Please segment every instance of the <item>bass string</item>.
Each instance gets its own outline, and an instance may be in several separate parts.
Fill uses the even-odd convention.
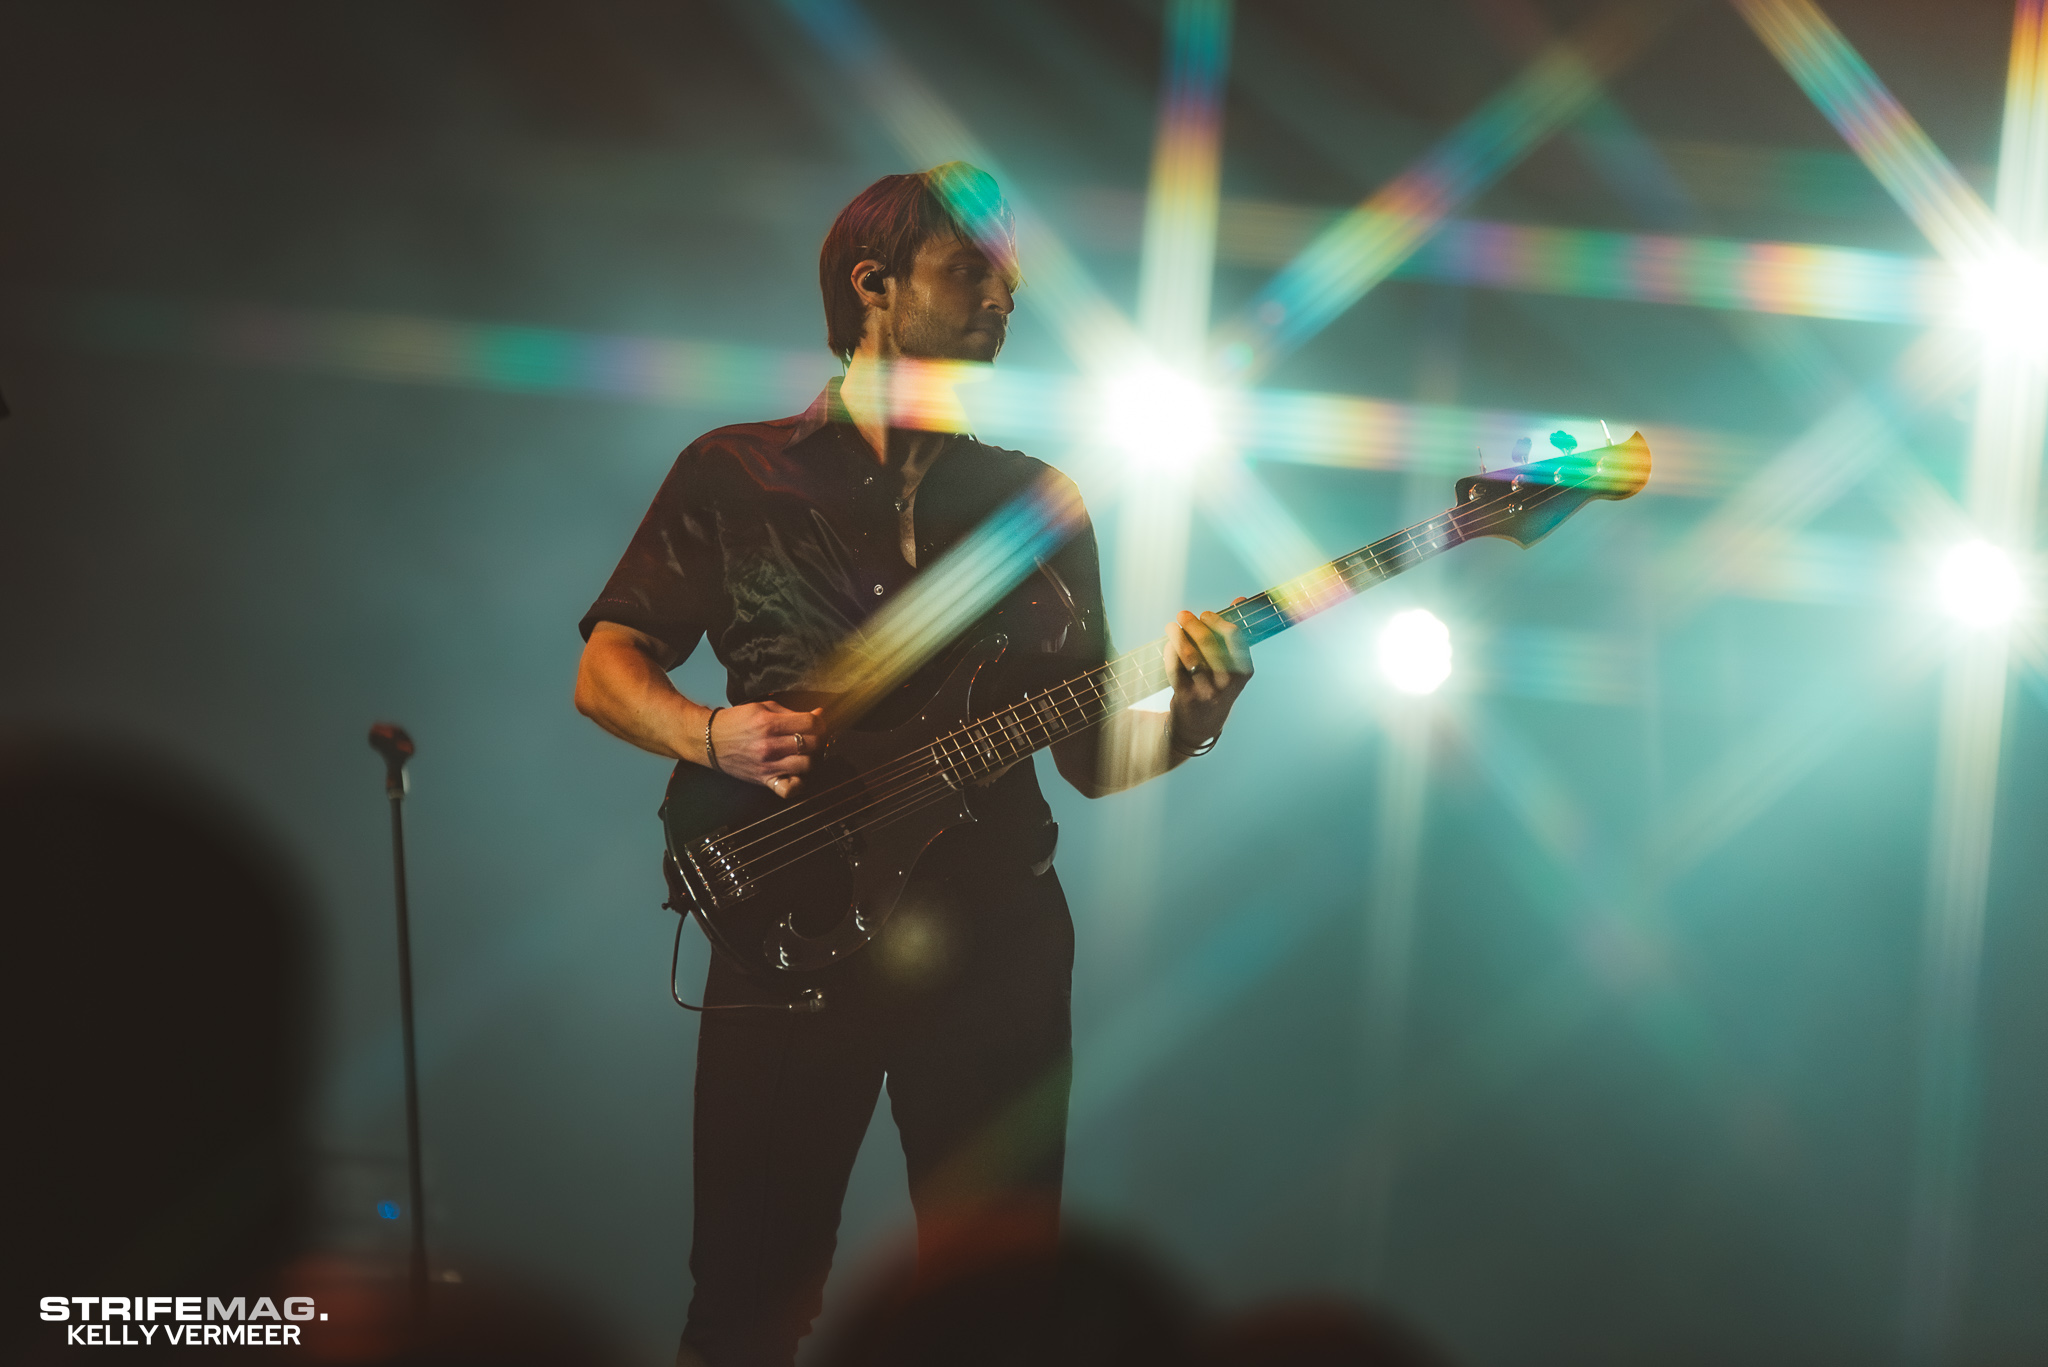
[[[919,749],[906,754],[905,762],[876,771],[860,780],[860,786],[871,791],[875,779],[887,781],[911,776],[911,771],[942,762],[969,753],[966,742],[975,741],[974,751],[997,750],[993,763],[981,770],[969,769],[968,777],[977,777],[1061,738],[1047,726],[1048,738],[1021,751],[1000,752],[1000,747],[1012,742],[990,732],[1017,729],[1029,734],[1036,722],[1036,716],[1026,717],[1027,709],[1035,715],[1039,699],[1048,699],[1063,689],[1071,692],[1074,687],[1100,674],[1112,677],[1115,687],[1123,688],[1123,679],[1132,674],[1144,675],[1153,689],[1165,685],[1164,671],[1156,681],[1150,678],[1152,649],[1148,648],[1125,655],[1086,676],[1081,676],[971,722]],[[1450,532],[1457,533],[1454,508],[1350,556],[1335,564],[1348,586],[1354,586],[1368,572],[1377,582],[1393,576],[1386,571],[1386,553],[1423,544],[1425,531],[1434,552],[1448,547],[1437,543],[1442,533],[1437,524],[1448,520]],[[1268,592],[1242,606],[1254,609],[1239,616],[1239,624],[1258,631],[1275,617],[1290,625],[1292,621],[1284,611],[1272,603]],[[828,819],[823,811],[814,811],[799,819],[799,823],[778,822],[779,832],[792,829],[803,820]],[[1100,684],[1089,683],[1095,695],[1075,710],[1082,712],[1100,697]],[[757,825],[776,821],[777,814],[751,824]],[[969,734],[978,729],[986,734],[977,739]],[[1083,715],[1082,724],[1093,724]],[[756,841],[736,848],[750,848]],[[736,834],[753,828],[743,826]],[[1132,662],[1140,659],[1147,661],[1141,665]],[[1551,487],[1545,494],[1557,492]]]
[[[939,794],[942,789],[953,786],[947,770],[932,770],[919,776],[915,771],[943,758],[949,744],[956,752],[963,750],[959,739],[978,726],[1021,709],[1026,703],[1019,703],[990,716],[967,724],[908,756],[909,763],[898,763],[878,772],[885,780],[910,779],[892,789],[884,789],[878,796],[867,779],[840,785],[845,788],[861,787],[862,794],[848,793],[841,803],[865,795],[874,799],[848,812],[844,811],[828,815],[821,810],[809,813],[795,822],[776,822],[777,816],[788,817],[789,813],[779,813],[743,827],[742,831],[775,822],[775,829],[738,848],[746,849],[782,835],[791,836],[767,850],[749,857],[743,862],[748,865],[773,856],[822,831],[802,832],[799,828],[806,822],[826,820],[834,832],[830,838],[805,853],[812,853],[837,840],[840,834],[868,828],[879,821],[890,820]],[[1107,665],[1047,691],[1042,697],[1064,688],[1071,696],[1077,685],[1089,682],[1091,695],[1087,700],[1073,699],[1078,713],[1107,697],[1107,689],[1093,680],[1110,675],[1112,688],[1120,685],[1120,679],[1112,673],[1113,666]],[[846,825],[849,819],[910,794],[917,795],[911,805],[862,822],[857,826]],[[1450,521],[1450,528],[1462,541],[1499,523],[1504,517],[1491,514],[1471,530],[1463,531],[1456,526],[1455,507],[1439,517]],[[969,765],[963,780],[991,772],[1042,746],[1035,746],[1009,755],[998,754],[993,762],[978,770]],[[1532,507],[1561,493],[1563,486],[1545,486],[1528,501]],[[1422,529],[1433,526],[1439,519],[1435,518],[1399,534],[1401,540],[1414,543]],[[1073,734],[1101,721],[1106,712],[1084,720],[1067,733]],[[1134,652],[1114,662],[1114,666],[1121,666],[1143,652]],[[1281,615],[1278,608],[1271,608],[1270,614]],[[1376,552],[1370,558],[1377,563],[1379,557]],[[1340,571],[1350,583],[1350,574]],[[1511,509],[1505,516],[1517,515]],[[774,867],[787,867],[787,861]],[[752,876],[766,876],[765,871]]]
[[[906,753],[892,764],[843,787],[857,787],[870,794],[876,781],[887,783],[917,776],[917,771],[947,762],[949,746],[955,756],[965,752],[965,737],[977,727],[985,728],[995,723],[1016,724],[1016,715],[1039,698],[1047,698],[1064,689],[1069,692],[1092,675],[1107,671],[1118,677],[1128,672],[1149,671],[1149,665],[1131,665],[1132,661],[1154,654],[1148,648],[1130,653],[1087,674],[1054,686],[1035,696],[967,724],[923,747]],[[736,837],[765,824],[776,827],[753,840],[730,848],[737,852],[796,829],[807,821],[836,825],[846,813],[826,808],[834,801],[829,793],[808,801],[824,805],[810,806],[800,814],[788,811],[778,812],[736,829],[730,834]],[[1363,567],[1381,579],[1387,577],[1377,543],[1336,563],[1347,585],[1356,584],[1357,570]],[[1238,615],[1239,624],[1259,633],[1274,617],[1286,621],[1286,614],[1272,602],[1269,591],[1248,602],[1255,610]],[[1455,509],[1388,538],[1405,542],[1412,548],[1424,529],[1433,528],[1438,519],[1451,516]],[[838,800],[841,805],[862,795],[850,792]],[[1012,762],[1017,756],[999,757],[997,764]],[[1045,744],[1050,744],[1060,737],[1049,736]]]
[[[942,771],[919,776],[893,790],[878,795],[875,800],[857,809],[835,824],[835,828],[849,834],[898,819],[951,789],[954,784]],[[744,861],[742,866],[750,879],[766,878],[830,846],[840,837],[836,833],[794,853],[765,869],[759,869],[754,866],[816,838],[821,832],[812,832],[785,841]],[[1116,709],[1111,706],[1098,710],[1082,724],[1074,727],[1066,734],[1075,734],[1106,719]],[[1113,689],[1121,687],[1121,680],[1112,676],[1109,687],[1093,686],[1089,703],[1101,702]],[[985,773],[1032,752],[1038,747],[1032,746],[1009,756],[999,756]],[[1084,679],[1091,680],[1106,673],[1107,667],[1064,684],[1070,690]],[[855,826],[850,819],[867,812],[876,813]],[[977,722],[941,738],[942,742],[959,735]],[[875,810],[887,806],[886,812]]]
[[[1030,698],[973,721],[904,756],[875,773],[839,786],[843,788],[860,788],[860,793],[849,792],[839,799],[836,811],[820,805],[800,814],[789,812],[775,813],[733,831],[738,836],[765,824],[776,827],[751,841],[732,847],[736,853],[768,840],[798,832],[805,823],[819,823],[836,828],[848,816],[866,810],[873,802],[849,812],[843,811],[844,802],[874,793],[874,782],[892,783],[907,779],[914,784],[931,775],[917,772],[946,762],[950,759],[969,753],[965,744],[976,727],[986,731],[996,723],[1019,727],[1029,734],[1030,724],[1016,720],[1024,709],[1061,691],[1068,691],[1077,723],[1057,736],[1047,725],[1047,740],[1022,751],[999,756],[987,770],[971,771],[965,777],[977,777],[1047,745],[1094,724],[1085,714],[1087,706],[1101,699],[1100,685],[1088,683],[1095,696],[1083,702],[1072,697],[1074,687],[1106,673],[1121,687],[1121,679],[1131,672],[1149,676],[1151,650],[1147,648],[1129,653],[1086,674],[1053,686]],[[1380,542],[1334,564],[1349,587],[1355,585],[1362,569],[1378,580],[1388,579]],[[1283,627],[1291,622],[1286,613],[1271,601],[1269,590],[1244,606],[1257,606],[1253,612],[1239,614],[1238,623],[1259,633],[1274,618],[1282,619]],[[1422,541],[1421,533],[1429,529],[1431,544],[1438,538],[1434,527],[1439,520],[1453,519],[1457,509],[1452,510],[1405,530],[1386,540],[1406,543],[1404,549],[1411,549]],[[1062,723],[1070,720],[1055,703],[1056,715]],[[822,794],[812,802],[831,803],[831,794]],[[765,853],[769,856],[786,846],[786,842]],[[1131,664],[1142,657],[1148,660],[1146,664]],[[884,800],[896,791],[884,789]],[[1384,546],[1388,552],[1397,548],[1392,545]],[[1456,530],[1454,519],[1450,528]]]
[[[834,827],[850,834],[898,819],[953,789],[954,783],[943,774],[931,774],[905,784],[850,814]],[[750,880],[765,878],[831,846],[839,837],[835,832],[814,832],[786,841],[742,862],[746,877]],[[765,869],[756,866],[790,850],[796,851]],[[1109,713],[1105,710],[1086,725],[1099,724]],[[854,825],[852,818],[868,812],[876,813]],[[1077,726],[1070,734],[1076,734],[1087,726]]]
[[[838,810],[816,805],[801,813],[789,808],[735,829],[730,835],[740,835],[766,825],[774,827],[750,842],[726,846],[736,854],[809,822],[822,821],[836,826],[847,814],[843,802],[876,795],[877,786],[951,773],[971,780],[1086,727],[1086,709],[1113,690],[1123,690],[1122,676],[1143,672],[1145,665],[1132,663],[1145,653],[1139,650],[1046,689],[1022,701],[964,725],[855,780],[850,780],[807,802],[824,805],[833,801],[833,794],[847,790]],[[1038,720],[1036,728],[1047,732],[1047,740],[1018,751],[1008,737],[990,733],[977,740],[970,733],[998,722],[1029,734],[1034,725],[1019,719],[1026,708],[1061,693],[1068,694],[1066,702],[1051,701],[1056,720],[1077,725],[1056,735],[1052,726]],[[1012,747],[1012,753],[999,753],[990,767],[976,770],[973,761],[981,751],[994,751],[1003,746]],[[897,790],[883,786],[883,798]]]
[[[902,815],[955,786],[955,776],[934,769],[893,788],[870,794],[873,800],[839,817],[829,831],[795,832],[793,827],[776,832],[791,837],[741,861],[744,872],[751,878],[763,877],[836,842],[841,836]],[[1128,695],[1120,681],[1112,677],[1107,685],[1091,684],[1087,697],[1073,696],[1072,707],[1082,719],[1063,734],[1071,735],[1099,723],[1115,710],[1116,695]],[[1020,746],[1008,741],[1008,752],[997,754],[992,764],[980,772],[991,772],[1035,752],[1041,745]],[[809,840],[815,842],[801,852],[764,871],[755,866]],[[853,826],[852,819],[885,806],[891,809]],[[1100,671],[1062,685],[1072,694],[1083,679],[1094,679]],[[978,775],[971,772],[960,780],[967,781]],[[751,843],[758,845],[771,835]]]
[[[908,781],[879,791],[862,784],[862,795],[872,800],[832,816],[826,829],[801,830],[792,822],[734,850],[734,854],[782,836],[788,836],[765,850],[745,856],[740,862],[749,877],[762,877],[775,870],[757,871],[752,866],[807,841],[816,841],[796,859],[835,843],[843,834],[863,830],[881,820],[891,820],[956,786],[956,778],[961,784],[1030,755],[1044,745],[1018,745],[1013,741],[1004,741],[1007,751],[997,753],[993,763],[977,772],[970,764],[954,769],[933,768],[908,775]],[[1076,693],[1079,678],[1061,686],[1074,696],[1061,720],[1074,722],[1056,740],[1098,723],[1114,709],[1114,703],[1089,717],[1086,712],[1110,697],[1118,685],[1092,686],[1086,698]],[[909,796],[909,804],[853,826],[853,818]],[[820,820],[823,813],[811,813],[804,820]],[[786,867],[788,860],[774,868]]]
[[[764,826],[772,827],[753,840],[734,845],[729,836],[723,844],[735,854],[796,829],[806,822],[823,822],[835,826],[849,814],[844,805],[847,801],[876,797],[878,789],[884,798],[899,790],[889,786],[901,780],[955,774],[967,779],[978,776],[969,764],[957,763],[975,754],[962,739],[971,727],[962,727],[911,751],[875,771],[839,785],[806,803],[807,810],[786,809],[736,829],[730,835],[740,835]],[[1086,685],[1095,699],[1103,695],[1103,687],[1088,681],[1124,662],[1120,660],[1056,685],[1035,697],[1047,697],[1063,691],[1069,695],[1068,702],[1053,704],[1055,714],[1062,722],[1080,714],[1093,699],[1082,699],[1075,691]],[[1042,746],[1034,746],[1015,755],[998,758],[998,763],[1007,763]],[[1007,713],[1009,708],[986,719],[977,719],[976,725]],[[1046,726],[1049,744],[1059,738]],[[844,793],[835,804],[833,795]]]
[[[738,833],[771,823],[775,828],[745,844],[727,847],[735,854],[785,834],[800,839],[824,832],[800,830],[804,823],[829,822],[834,840],[847,819],[920,787],[933,796],[940,790],[931,781],[940,780],[947,786],[984,776],[1099,722],[1118,702],[1156,691],[1153,662],[1137,663],[1150,653],[1141,649],[965,725],[911,752],[902,760],[839,787],[861,789],[841,800],[838,811],[815,809],[789,821],[793,813],[779,813],[738,829]],[[1057,725],[1044,721],[1038,705],[1042,699],[1051,706]],[[771,857],[791,844],[786,840],[749,860]],[[861,797],[872,799],[848,812],[843,802]],[[1032,741],[1033,730],[1044,732],[1044,739]],[[876,787],[878,780],[885,784],[899,780],[896,787]],[[1019,744],[1014,733],[1022,733],[1027,743]]]
[[[911,765],[897,764],[879,772],[886,776],[910,780],[878,794],[863,780],[859,784],[874,800],[830,819],[832,831],[829,838],[763,871],[752,867],[826,831],[803,832],[798,829],[804,821],[823,819],[823,812],[811,813],[796,823],[787,823],[740,848],[746,849],[782,834],[790,837],[767,850],[747,857],[742,864],[751,878],[765,877],[836,842],[841,833],[851,833],[894,819],[937,797],[942,790],[953,788],[953,780],[945,770],[934,770],[918,776],[914,771],[939,758],[949,741],[954,743],[954,750],[965,753],[958,740],[977,727],[986,730],[990,723],[1018,712],[1032,704],[1032,698],[959,728],[918,751],[911,752],[913,757],[931,751],[933,760],[918,759]],[[1083,718],[1060,736],[1052,738],[1050,725],[1045,727],[1049,738],[1041,743],[1020,747],[1006,737],[986,736],[986,740],[995,743],[985,748],[996,753],[994,760],[978,771],[970,767],[962,777],[964,781],[992,772],[1060,739],[1100,723],[1114,708],[1105,708],[1088,717],[1087,712],[1108,697],[1112,689],[1122,690],[1122,679],[1113,668],[1144,652],[1133,653],[1036,696],[1046,697],[1062,688],[1070,694],[1070,706]],[[1455,509],[1400,533],[1401,540],[1413,543],[1419,540],[1418,533],[1442,519],[1449,519],[1448,530],[1457,535],[1460,542],[1498,523],[1502,517],[1490,516],[1469,531],[1462,531],[1456,526]],[[1544,486],[1540,492],[1530,496],[1530,508],[1562,493],[1562,486]],[[854,825],[850,824],[851,819],[886,805],[893,808]],[[1076,686],[1089,681],[1090,696],[1086,700],[1073,696]],[[1278,607],[1262,606],[1261,616],[1283,615]],[[1379,574],[1380,556],[1374,551],[1370,556],[1372,572]],[[1348,570],[1339,568],[1348,583],[1355,582]],[[1110,679],[1106,687],[1092,681],[1103,677]],[[1028,738],[1030,726],[1018,726]],[[772,817],[752,824],[759,825],[774,821]],[[1010,747],[1008,753],[1001,752],[1004,746]],[[1254,619],[1247,617],[1241,621],[1248,622]],[[842,787],[856,786],[851,782]]]

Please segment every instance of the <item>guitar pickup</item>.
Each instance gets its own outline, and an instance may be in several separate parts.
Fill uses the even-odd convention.
[[[754,889],[752,880],[747,877],[740,862],[725,850],[714,834],[687,848],[690,861],[715,903],[728,898],[736,902],[750,896]]]

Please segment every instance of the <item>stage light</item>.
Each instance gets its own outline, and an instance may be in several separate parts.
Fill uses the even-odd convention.
[[[1939,600],[1946,611],[1971,626],[1992,627],[2012,618],[2020,606],[2021,586],[2017,569],[2008,554],[1980,540],[1956,547],[1945,556],[1938,569],[1936,581]]]
[[[1963,322],[1993,343],[2019,354],[2038,356],[2048,354],[2048,263],[2015,247],[1971,263],[1960,271],[1959,311]]]
[[[1162,364],[1149,361],[1110,381],[1103,389],[1101,419],[1107,439],[1142,465],[1163,469],[1195,465],[1218,444],[1219,434],[1213,402],[1203,386]]]
[[[1412,609],[1397,614],[1389,620],[1378,637],[1377,656],[1379,667],[1388,681],[1403,692],[1419,695],[1432,693],[1450,676],[1453,652],[1448,627],[1427,609]]]

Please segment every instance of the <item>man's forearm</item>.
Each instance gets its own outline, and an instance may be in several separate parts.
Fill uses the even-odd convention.
[[[642,643],[624,632],[608,631],[602,623],[587,644],[580,663],[575,692],[576,708],[610,733],[653,754],[704,764],[703,729],[708,709],[679,693]]]

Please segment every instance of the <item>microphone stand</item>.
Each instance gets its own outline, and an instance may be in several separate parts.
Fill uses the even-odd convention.
[[[404,1066],[411,1241],[409,1275],[411,1309],[415,1331],[423,1333],[426,1325],[428,1282],[424,1216],[409,927],[409,914],[401,806],[409,783],[403,767],[417,749],[406,731],[392,723],[378,723],[370,730],[369,743],[384,758],[386,766],[386,795],[389,801],[392,833]]]

